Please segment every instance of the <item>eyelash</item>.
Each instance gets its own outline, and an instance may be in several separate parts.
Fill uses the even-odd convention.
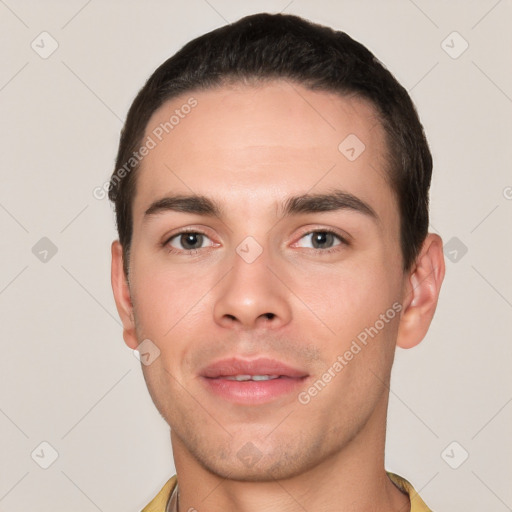
[[[161,245],[166,249],[168,253],[181,255],[182,254],[189,256],[194,256],[199,253],[200,249],[196,249],[186,250],[187,249],[180,250],[175,248],[170,245],[170,241],[184,234],[200,234],[204,236],[208,237],[208,235],[202,231],[195,229],[184,229],[174,234],[164,241]]]
[[[334,230],[326,228],[318,229],[309,230],[301,234],[298,240],[300,240],[308,235],[316,233],[324,233],[331,234],[338,239],[340,243],[330,248],[324,249],[308,248],[304,248],[319,254],[324,255],[339,252],[343,246],[348,246],[350,245],[347,239]]]
[[[330,254],[339,251],[341,246],[349,246],[350,244],[347,240],[337,232],[331,229],[324,228],[322,229],[316,229],[305,232],[299,237],[299,241],[306,236],[316,233],[326,233],[334,235],[340,242],[339,244],[327,249],[305,248],[323,254]],[[184,234],[192,233],[193,234],[200,234],[207,237],[209,236],[202,231],[191,229],[186,229],[174,234],[168,238],[162,243],[162,247],[167,249],[168,253],[175,254],[184,254],[188,256],[194,256],[198,254],[201,249],[179,250],[169,245],[170,241]],[[210,247],[202,248],[203,249],[207,249]]]

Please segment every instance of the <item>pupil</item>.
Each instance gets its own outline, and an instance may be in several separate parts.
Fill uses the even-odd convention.
[[[316,248],[322,247],[329,242],[333,241],[332,240],[333,235],[331,233],[323,232],[318,232],[316,233],[315,233],[312,240],[313,242],[313,246]]]
[[[187,249],[191,249],[200,248],[202,244],[202,235],[198,233],[190,233],[188,234],[182,235],[182,239],[181,239],[183,247]],[[199,247],[194,247],[197,243]]]

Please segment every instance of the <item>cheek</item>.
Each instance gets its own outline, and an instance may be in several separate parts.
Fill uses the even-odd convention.
[[[294,285],[297,295],[310,311],[310,322],[324,323],[339,341],[345,341],[354,337],[365,328],[372,325],[390,308],[399,296],[399,289],[395,277],[380,264],[375,263],[356,262],[332,268],[328,266],[313,268],[294,273]]]
[[[146,336],[152,335],[157,338],[172,336],[174,331],[183,323],[185,324],[196,321],[200,311],[205,307],[207,297],[204,295],[213,287],[212,273],[201,272],[196,269],[192,274],[186,266],[175,266],[171,269],[154,261],[145,264],[141,262],[134,261],[132,287],[132,295],[134,306],[139,323]]]
[[[171,270],[162,267],[155,262],[145,265],[139,260],[139,267],[134,264],[134,272],[132,282],[132,292],[135,318],[137,323],[137,335],[139,340],[149,339],[159,348],[159,356],[152,364],[142,367],[148,388],[154,402],[161,414],[166,418],[173,418],[176,413],[170,405],[168,398],[180,396],[183,386],[187,387],[190,376],[187,365],[183,363],[188,360],[190,351],[193,347],[192,341],[194,334],[209,332],[205,324],[211,317],[211,305],[208,301],[207,291],[212,285],[207,281],[207,277],[185,271],[184,267]],[[136,272],[137,268],[144,269],[144,272]]]

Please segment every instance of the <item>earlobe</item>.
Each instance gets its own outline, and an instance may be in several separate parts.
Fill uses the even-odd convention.
[[[132,300],[129,286],[123,265],[123,250],[120,242],[116,240],[112,243],[111,250],[112,257],[111,270],[111,282],[117,310],[123,325],[123,337],[127,346],[133,349],[137,349],[138,343],[136,334]]]
[[[419,255],[409,274],[407,284],[404,290],[403,303],[404,307],[400,322],[397,340],[397,346],[404,348],[412,348],[421,342],[425,336],[431,323],[437,304],[439,295],[445,272],[445,266],[442,240],[437,234],[428,234],[423,244]]]

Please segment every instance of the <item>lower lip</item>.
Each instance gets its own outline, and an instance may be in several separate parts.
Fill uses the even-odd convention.
[[[223,378],[201,378],[210,391],[224,399],[239,404],[259,404],[266,403],[298,391],[303,385],[306,377],[299,378],[283,377],[265,381],[242,381],[230,380]]]

